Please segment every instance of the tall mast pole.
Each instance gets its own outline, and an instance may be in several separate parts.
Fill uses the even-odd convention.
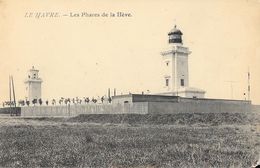
[[[12,108],[11,110],[12,104],[12,100],[11,87],[11,79],[9,74],[9,96],[10,100],[9,98],[9,103],[10,109],[9,107],[10,117],[12,114]]]
[[[248,99],[250,102],[250,72],[248,67],[248,90],[247,88],[248,94]]]
[[[16,102],[15,91],[14,87],[13,76],[11,76],[12,89],[13,93],[14,105],[15,108],[16,106]]]
[[[116,88],[114,88],[114,96],[116,96]]]
[[[9,75],[9,102],[10,100],[9,106],[11,107],[12,98],[11,91],[11,79]]]
[[[108,88],[108,98],[110,98],[110,88]]]

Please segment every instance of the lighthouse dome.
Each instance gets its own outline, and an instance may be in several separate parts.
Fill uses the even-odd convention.
[[[182,43],[182,37],[183,33],[178,29],[176,25],[175,25],[173,29],[168,33],[169,39],[169,43]]]
[[[171,28],[171,31],[167,34],[170,35],[175,34],[182,35],[182,32],[178,29],[177,28],[176,24],[172,30]]]

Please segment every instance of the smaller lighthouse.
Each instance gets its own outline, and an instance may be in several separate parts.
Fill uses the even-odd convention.
[[[32,68],[28,71],[28,75],[26,81],[25,80],[26,88],[27,100],[32,101],[33,99],[37,99],[37,100],[41,98],[41,83],[43,82],[41,78],[39,78],[39,70],[35,69],[33,65]]]

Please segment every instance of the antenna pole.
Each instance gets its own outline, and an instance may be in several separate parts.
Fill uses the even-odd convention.
[[[12,115],[12,108],[11,110],[12,104],[12,100],[11,87],[11,78],[9,74],[9,96],[10,100],[9,98],[9,104],[10,108],[9,109],[10,115]]]
[[[231,82],[231,99],[233,99],[233,82]]]
[[[15,108],[16,106],[16,102],[15,91],[14,87],[13,76],[11,76],[12,89],[13,93],[14,105]]]
[[[110,98],[110,88],[108,88],[108,98]]]
[[[176,25],[176,19],[174,17],[174,25]]]
[[[250,72],[248,67],[248,90],[247,88],[248,94],[248,100],[250,100]]]

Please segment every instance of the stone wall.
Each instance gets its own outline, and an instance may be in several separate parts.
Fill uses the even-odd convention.
[[[220,101],[213,101],[205,100],[207,101],[200,100],[196,100],[198,101],[184,101],[173,103],[175,102],[149,102],[148,106],[149,112],[150,113],[158,113],[162,114],[173,113],[239,113],[250,112],[251,110],[251,105],[249,102],[245,101],[241,101],[233,102],[235,101],[230,102]]]
[[[80,114],[118,114],[133,113],[138,114],[157,113],[161,114],[176,113],[234,113],[243,113],[253,111],[260,111],[260,106],[255,105],[251,105],[251,101],[233,100],[209,99],[190,99],[182,98],[180,99],[172,99],[171,102],[141,102],[110,104],[84,104],[80,105],[60,106],[39,106],[21,107],[21,116],[24,117],[71,117],[76,116]],[[138,96],[140,102],[143,98]]]
[[[133,102],[178,102],[180,97],[176,96],[159,95],[158,95],[132,95],[133,99]]]
[[[251,110],[252,112],[256,113],[260,113],[260,105],[252,105]]]
[[[6,116],[11,115],[18,115],[19,116],[21,112],[21,107],[3,107],[5,108],[0,108],[0,115],[8,115]]]
[[[40,106],[22,107],[21,110],[21,116],[24,117],[71,117],[76,116],[82,114],[121,114],[128,113],[147,114],[148,112],[148,104],[147,102],[143,102],[141,103],[127,104],[123,105],[119,104],[118,105],[104,104],[99,104],[95,105],[91,104],[78,105],[62,106]]]

